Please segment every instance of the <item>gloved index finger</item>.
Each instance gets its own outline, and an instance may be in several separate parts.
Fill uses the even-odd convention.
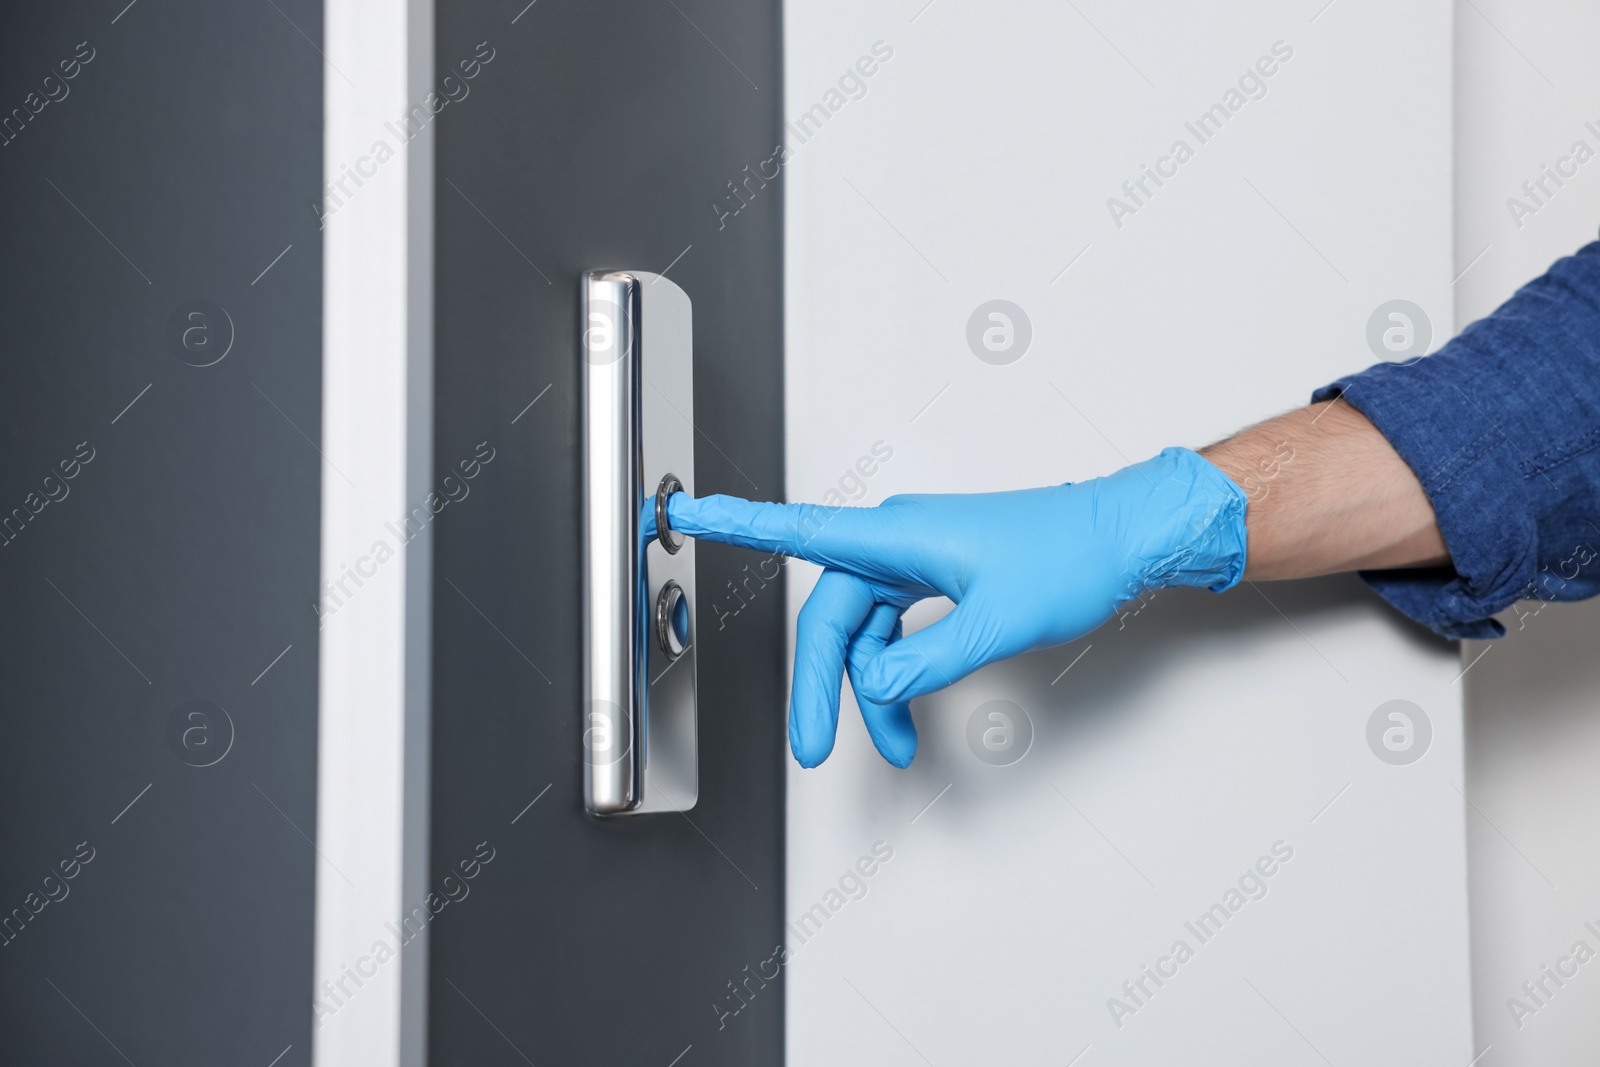
[[[668,518],[672,529],[697,538],[795,557],[873,577],[887,577],[901,571],[891,560],[905,552],[907,539],[890,536],[892,521],[879,509],[757,502],[723,494],[691,499],[686,493],[676,493],[668,501]]]

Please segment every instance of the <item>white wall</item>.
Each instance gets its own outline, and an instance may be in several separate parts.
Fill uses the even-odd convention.
[[[1504,617],[1513,634],[1502,643],[1468,645],[1468,661],[1483,655],[1467,676],[1467,791],[1477,809],[1468,816],[1477,1047],[1493,1046],[1482,1065],[1538,1064],[1553,1067],[1592,1063],[1600,1040],[1600,966],[1590,963],[1573,979],[1537,1004],[1519,988],[1569,953],[1579,939],[1600,952],[1600,940],[1583,925],[1600,925],[1600,859],[1591,846],[1600,805],[1600,715],[1600,664],[1591,647],[1600,622],[1600,604],[1546,606],[1519,628],[1517,612]],[[1457,13],[1457,259],[1461,268],[1488,248],[1457,285],[1459,326],[1487,313],[1551,261],[1594,239],[1600,220],[1600,161],[1592,161],[1519,227],[1506,202],[1581,139],[1600,150],[1600,138],[1583,124],[1600,125],[1600,76],[1592,47],[1600,37],[1600,8],[1570,0],[1526,0],[1516,3],[1462,3]],[[1515,1020],[1507,1001],[1514,996],[1538,1011]]]
[[[900,491],[1001,489],[1092,477],[1176,443],[1198,445],[1303,401],[1315,385],[1371,362],[1365,322],[1382,301],[1410,298],[1444,331],[1452,320],[1451,15],[1449,3],[1153,4],[867,0],[807,0],[786,7],[787,115],[796,120],[881,39],[894,53],[794,156],[788,167],[788,496],[816,500],[880,440],[894,453],[866,482],[866,504]],[[788,987],[790,1064],[1341,1063],[1463,1066],[1472,1060],[1459,662],[1454,647],[1420,635],[1350,579],[1229,592],[1164,592],[1122,628],[984,672],[916,706],[923,748],[909,772],[880,762],[847,698],[839,746],[819,771],[790,771],[788,911],[797,920],[880,840],[895,854],[792,958]],[[1295,50],[1268,86],[1119,230],[1105,201],[1186,132],[1183,128],[1279,39]],[[991,698],[1022,705],[1037,735],[1025,757],[1007,768],[980,763],[964,740],[969,716]],[[1369,751],[1364,730],[1375,707],[1397,697],[1420,704],[1434,726],[1430,751],[1412,766],[1389,766]],[[1018,303],[1032,322],[1032,348],[1008,367],[981,363],[965,343],[968,315],[993,297]],[[1268,886],[1204,946],[1184,928],[1279,840],[1294,850]],[[1197,953],[1119,1030],[1106,1001],[1182,937]],[[790,570],[796,610],[816,572]]]

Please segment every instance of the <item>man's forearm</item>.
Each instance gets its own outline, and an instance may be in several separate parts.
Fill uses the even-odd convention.
[[[1370,422],[1346,402],[1339,399],[1299,409],[1257,425],[1200,452],[1241,487],[1249,497],[1246,518],[1248,542],[1246,578],[1266,580],[1302,578],[1350,570],[1445,565],[1451,561],[1429,501],[1414,473]]]

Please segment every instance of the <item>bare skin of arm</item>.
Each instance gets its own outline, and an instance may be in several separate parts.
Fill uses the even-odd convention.
[[[1199,452],[1247,492],[1247,578],[1261,580],[1304,578],[1351,570],[1449,565],[1450,559],[1431,506],[1415,474],[1364,416],[1341,399],[1301,408],[1252,427]]]

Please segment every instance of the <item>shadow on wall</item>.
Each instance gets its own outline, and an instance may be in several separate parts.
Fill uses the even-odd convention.
[[[1600,748],[1600,658],[1595,655],[1595,636],[1600,633],[1600,601],[1524,606],[1539,609],[1537,615],[1504,614],[1509,636],[1495,643],[1470,642],[1466,658],[1483,657],[1473,668],[1465,707],[1467,794],[1475,808],[1467,814],[1476,1045],[1493,1044],[1521,1063],[1593,1063],[1592,1022],[1600,1010],[1600,966],[1585,954],[1581,968],[1572,952],[1579,941],[1600,953],[1600,857],[1591,845],[1600,820],[1600,782],[1592,757]]]
[[[1375,619],[1404,650],[1451,657],[1457,647],[1388,607],[1353,574],[1295,582],[1247,584],[1220,596],[1198,589],[1167,590],[1130,605],[1099,630],[1066,646],[1032,653],[969,678],[949,690],[917,702],[915,713],[922,741],[911,769],[891,777],[871,775],[876,784],[860,783],[864,789],[889,791],[935,789],[967,770],[983,745],[983,721],[973,727],[968,719],[982,700],[976,692],[1005,697],[1025,706],[1038,737],[1023,739],[1035,749],[1031,762],[1053,763],[1057,754],[1091,745],[1113,734],[1144,729],[1160,712],[1152,698],[1168,676],[1166,665],[1220,660],[1227,666],[1237,650],[1240,670],[1260,671],[1263,650],[1285,642],[1306,657],[1299,664],[1277,668],[1281,680],[1264,682],[1263,692],[1280,686],[1285,709],[1316,688],[1363,682],[1358,661],[1343,662],[1331,638],[1342,625]],[[1031,774],[1011,778],[1014,788],[1027,788]],[[962,727],[968,730],[965,745],[956,737]]]

